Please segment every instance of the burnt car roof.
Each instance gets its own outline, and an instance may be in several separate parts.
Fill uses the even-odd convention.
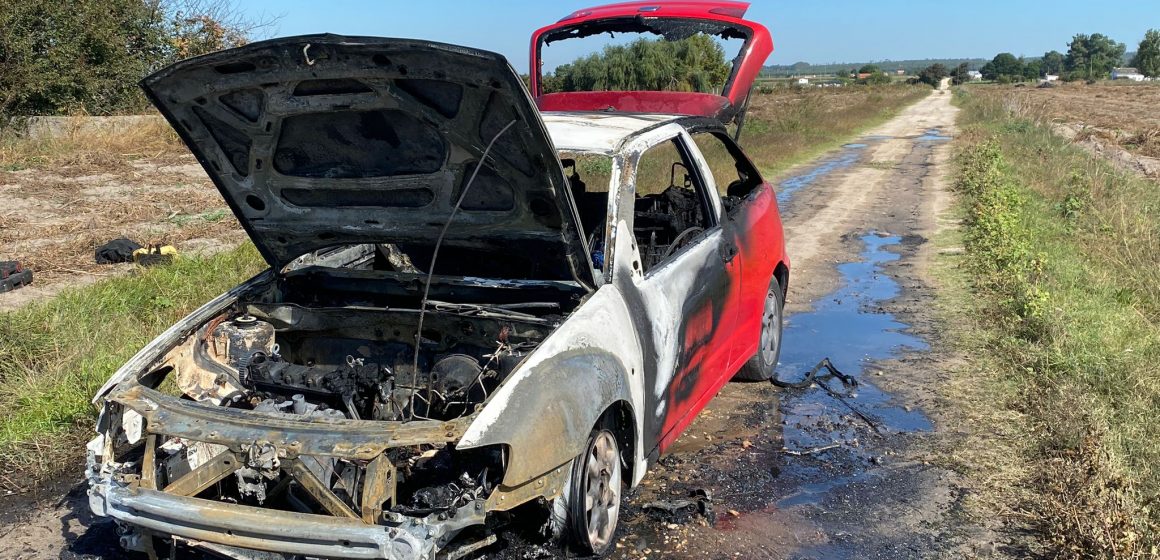
[[[660,114],[611,112],[541,112],[542,119],[554,144],[559,151],[612,155],[618,152],[629,140],[651,130],[673,123],[686,129],[706,129],[727,130],[724,125],[713,118]]]

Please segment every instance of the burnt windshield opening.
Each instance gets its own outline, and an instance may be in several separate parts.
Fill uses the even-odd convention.
[[[726,95],[729,83],[740,62],[751,34],[747,28],[714,21],[690,19],[666,19],[633,17],[595,21],[557,29],[544,34],[536,46],[540,67],[540,93],[611,91],[661,91],[692,92]]]

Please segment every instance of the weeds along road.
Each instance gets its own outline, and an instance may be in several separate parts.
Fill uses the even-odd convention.
[[[965,508],[966,483],[948,467],[958,436],[930,387],[947,379],[946,366],[956,360],[941,341],[926,269],[932,256],[926,241],[943,225],[938,218],[947,201],[946,174],[956,110],[947,91],[936,91],[856,142],[788,172],[777,180],[793,268],[780,376],[790,381],[825,357],[861,382],[855,389],[828,380],[833,395],[818,389],[779,389],[767,384],[729,384],[627,501],[613,558],[877,558],[994,556],[1006,553],[992,530],[972,523]],[[115,533],[109,523],[92,524],[82,487],[64,486],[56,497],[38,504],[0,531],[0,558],[119,558]],[[516,558],[554,557],[558,552],[509,533],[496,556]]]

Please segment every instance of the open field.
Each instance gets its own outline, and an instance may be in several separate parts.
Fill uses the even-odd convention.
[[[203,254],[230,248],[243,239],[236,222],[200,167],[162,120],[152,126],[145,126],[129,134],[82,133],[51,139],[29,139],[0,135],[0,189],[5,203],[0,208],[0,259],[19,259],[35,271],[35,282],[28,288],[0,295],[0,311],[17,307],[29,301],[50,296],[64,287],[88,283],[127,271],[131,266],[97,265],[93,253],[100,244],[124,236],[143,244],[164,242],[177,246],[179,251]]]
[[[1139,170],[1151,176],[1160,178],[1160,111],[1155,110],[1160,104],[1160,83],[1123,83],[1101,82],[1096,84],[1066,83],[1050,88],[999,86],[971,86],[969,90],[984,96],[1001,96],[1006,107],[1024,117],[1052,123],[1056,128],[1056,132],[1084,145],[1091,150],[1120,161],[1121,165]],[[1144,160],[1135,163],[1132,159]]]
[[[938,268],[942,306],[960,328],[949,332],[964,353],[974,357],[953,383],[938,388],[947,398],[959,402],[965,425],[973,426],[977,442],[956,454],[975,478],[991,481],[977,497],[1008,518],[1029,520],[1051,555],[1068,558],[1155,558],[1160,544],[1160,468],[1160,431],[1155,420],[1160,389],[1160,197],[1156,184],[1085,150],[1059,135],[1053,119],[1107,116],[1103,126],[1130,126],[1132,117],[1100,111],[1096,95],[1116,95],[1139,111],[1147,99],[1131,100],[1123,92],[1154,93],[1160,88],[1109,86],[1086,88],[1082,86],[1045,90],[1040,105],[1025,103],[1033,93],[1008,89],[967,87],[960,94],[963,132],[959,150],[956,188],[961,197],[962,234],[939,239],[947,254]],[[949,249],[965,246],[965,255]]]

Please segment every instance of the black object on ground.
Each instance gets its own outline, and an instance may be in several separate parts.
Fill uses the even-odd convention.
[[[143,247],[134,241],[124,238],[120,238],[111,241],[97,248],[95,252],[95,260],[97,264],[112,264],[129,262],[133,262],[133,252]]]
[[[706,518],[709,525],[715,525],[716,516],[712,506],[712,498],[709,492],[703,489],[694,489],[690,494],[689,499],[666,500],[658,500],[644,504],[643,509],[654,517],[664,522],[681,524],[686,523],[695,515],[700,515]]]
[[[29,284],[33,281],[33,274],[31,270],[26,268],[18,261],[0,261],[0,293],[11,291],[25,286]]]

